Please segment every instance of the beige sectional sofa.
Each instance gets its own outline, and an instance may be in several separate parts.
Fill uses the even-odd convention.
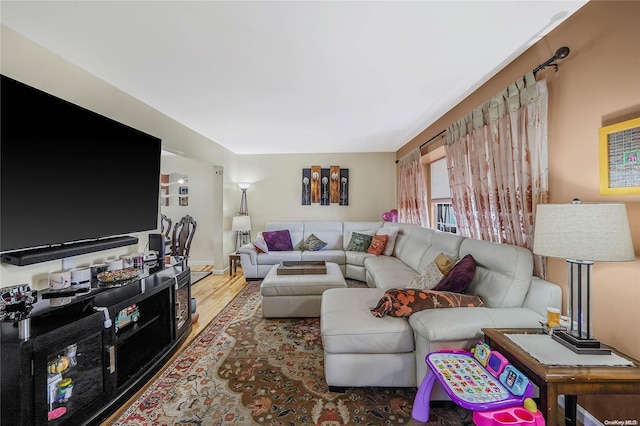
[[[246,244],[239,249],[243,273],[247,279],[263,279],[273,266],[283,261],[300,260],[322,260],[338,264],[345,277],[362,281],[366,281],[366,271],[364,267],[364,260],[374,255],[363,253],[345,251],[349,243],[352,231],[373,231],[383,227],[383,222],[349,222],[327,221],[293,221],[289,222],[267,222],[264,231],[289,230],[294,251],[271,251],[267,253],[259,253],[252,244]],[[303,251],[297,250],[301,243],[307,239],[312,234],[328,244],[321,251]]]
[[[331,387],[363,387],[368,386],[417,387],[426,373],[425,355],[440,349],[468,349],[483,337],[481,329],[485,327],[538,327],[546,317],[546,307],[561,307],[561,290],[559,286],[533,276],[533,256],[530,250],[515,246],[476,240],[413,225],[384,222],[272,222],[265,225],[265,230],[289,229],[294,249],[312,233],[329,244],[325,249],[313,252],[303,251],[258,253],[252,245],[245,245],[240,250],[243,271],[249,279],[263,277],[273,265],[284,260],[324,260],[337,263],[347,278],[366,281],[369,288],[351,288],[331,289],[322,293],[321,326],[325,357],[325,378]],[[468,292],[479,295],[484,303],[484,307],[432,309],[415,312],[408,318],[374,317],[369,310],[376,305],[387,289],[404,287],[441,253],[460,259],[469,253],[474,257],[477,267]],[[391,256],[345,251],[352,231],[374,231],[397,227],[398,233]],[[431,399],[447,399],[444,393],[435,391]]]

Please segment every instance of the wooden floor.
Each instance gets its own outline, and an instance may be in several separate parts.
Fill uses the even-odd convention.
[[[216,275],[210,274],[191,287],[192,298],[196,298],[197,304],[196,311],[199,315],[198,321],[194,323],[190,334],[174,355],[165,365],[168,366],[171,361],[177,357],[188,344],[194,340],[197,336],[211,321],[233,298],[247,283],[241,269],[239,268],[234,276],[230,276],[228,272],[223,275]],[[142,394],[146,390],[147,386],[145,386],[139,391],[116,412],[101,425],[105,426],[116,420],[124,410]],[[192,270],[197,271],[211,271],[213,266],[191,266]],[[165,370],[163,369],[156,374],[153,379],[148,382],[149,384]]]

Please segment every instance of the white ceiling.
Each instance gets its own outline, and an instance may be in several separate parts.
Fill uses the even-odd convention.
[[[237,154],[348,152],[395,152],[583,5],[586,1],[321,1],[1,1],[0,18],[2,23]]]

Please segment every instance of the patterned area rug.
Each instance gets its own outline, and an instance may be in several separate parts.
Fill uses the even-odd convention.
[[[472,425],[471,413],[452,404],[432,408],[429,423],[418,423],[410,417],[416,389],[354,388],[342,393],[330,392],[324,378],[322,345],[318,318],[302,319],[262,319],[261,314],[260,282],[250,282],[176,359],[162,374],[112,425],[185,425],[316,425],[329,426],[354,425]]]

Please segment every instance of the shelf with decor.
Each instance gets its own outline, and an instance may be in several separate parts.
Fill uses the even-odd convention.
[[[188,184],[188,176],[178,173],[160,174],[160,188],[161,206],[168,206],[172,205],[171,198],[177,198],[176,205],[183,206],[188,205],[188,195],[189,191]]]

